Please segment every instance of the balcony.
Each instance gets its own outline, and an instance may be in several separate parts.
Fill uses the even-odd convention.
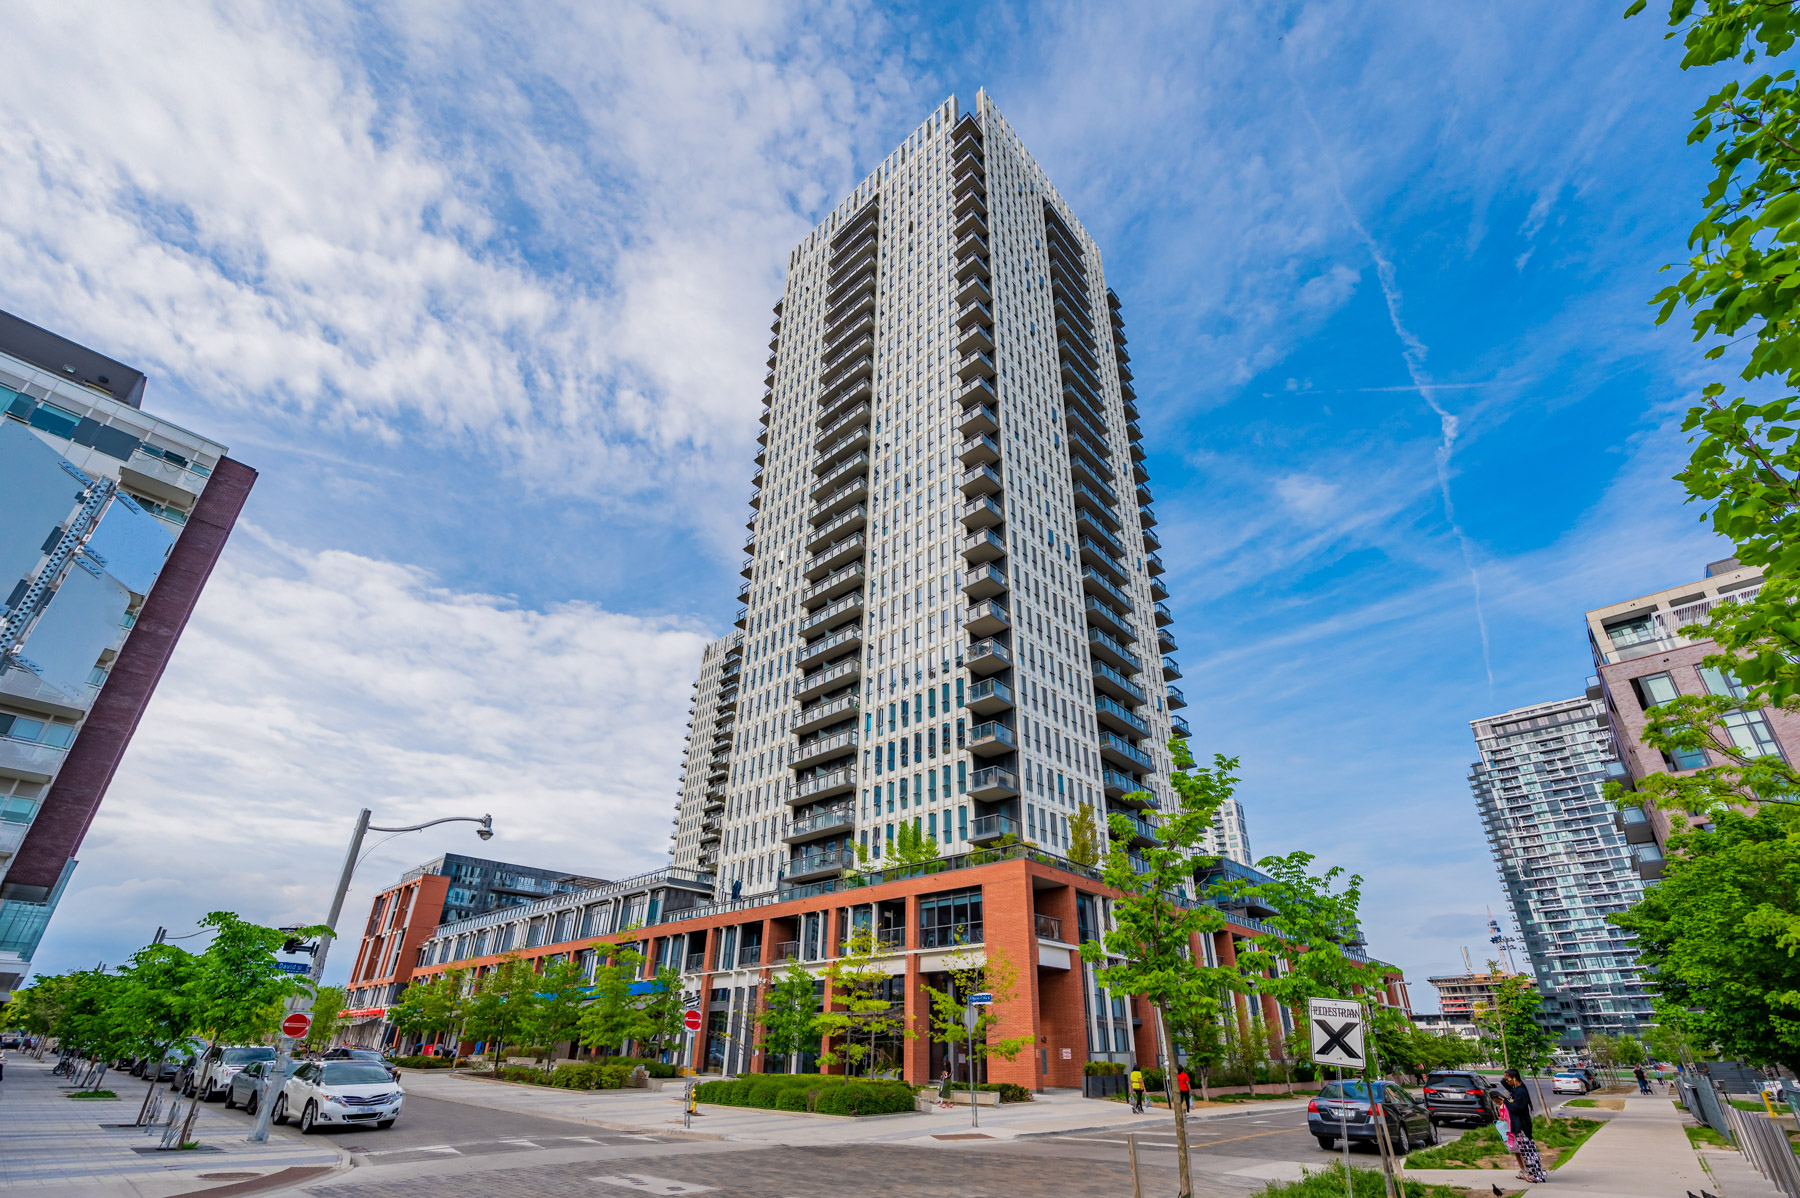
[[[862,562],[857,562],[817,583],[806,592],[803,601],[809,608],[840,597],[852,590],[862,588],[865,577]]]
[[[966,561],[972,564],[996,561],[1004,557],[1007,551],[1005,543],[1000,537],[990,530],[980,530],[965,539],[962,555]]]
[[[853,716],[859,709],[859,697],[852,694],[817,703],[800,711],[793,730],[797,734],[803,734]]]
[[[1176,662],[1165,656],[1162,660],[1162,670],[1165,681],[1169,681],[1180,678],[1182,674]]]
[[[965,504],[960,518],[965,527],[970,529],[991,528],[1004,522],[1005,514],[998,501],[993,496],[983,496]]]
[[[1156,827],[1139,815],[1120,812],[1108,812],[1109,835],[1112,830],[1110,825],[1114,819],[1124,821],[1127,826],[1127,834],[1125,840],[1128,846],[1138,848],[1154,846],[1157,842]]]
[[[816,553],[840,539],[844,534],[861,528],[866,524],[867,510],[865,505],[859,504],[836,515],[825,524],[815,529],[809,534],[806,544],[809,553]]]
[[[873,355],[875,342],[872,333],[849,341],[839,348],[834,349],[821,358],[821,385],[828,385],[835,371],[849,364],[852,358],[860,354]]]
[[[856,271],[876,260],[879,248],[878,226],[871,225],[866,235],[861,236],[855,244],[841,252],[834,250],[830,263],[826,285],[828,290],[836,288],[839,283],[853,277]]]
[[[1109,453],[1102,445],[1083,435],[1072,432],[1065,438],[1071,454],[1084,462],[1090,470],[1104,474],[1111,470],[1108,461]]]
[[[855,772],[852,767],[847,766],[807,778],[800,779],[788,799],[789,803],[795,805],[853,791],[855,787]]]
[[[810,559],[803,575],[808,582],[814,582],[863,557],[864,553],[865,539],[862,531],[857,531],[831,545]]]
[[[994,720],[976,725],[968,730],[967,749],[976,756],[991,757],[1016,752],[1017,745],[1013,729]]]
[[[956,343],[956,351],[961,355],[989,354],[993,352],[995,343],[992,334],[985,326],[978,325],[962,333]]]
[[[790,961],[796,961],[800,959],[800,944],[799,940],[776,942],[774,946],[774,952],[771,964],[783,964]]]
[[[1614,825],[1624,836],[1626,843],[1630,845],[1653,844],[1655,840],[1654,828],[1648,813],[1641,807],[1623,807],[1614,812]]]
[[[992,438],[985,434],[976,434],[965,439],[958,456],[965,466],[970,466],[999,462],[1001,455],[1000,447]]]
[[[982,325],[992,326],[993,316],[990,307],[985,303],[978,301],[961,306],[956,317],[956,325],[959,331]]]
[[[1170,593],[1160,577],[1151,577],[1150,582],[1150,593],[1154,601],[1165,601],[1170,598]]]
[[[1007,589],[1008,585],[1005,573],[993,565],[986,565],[969,570],[965,574],[962,586],[962,591],[972,599],[989,599],[1004,593]]]
[[[819,696],[855,680],[860,677],[860,655],[858,654],[805,677],[796,691],[795,697],[801,701]]]
[[[1170,685],[1165,688],[1167,696],[1167,705],[1171,710],[1187,706],[1184,694],[1179,688]]]
[[[1159,628],[1174,623],[1174,618],[1172,613],[1165,603],[1157,602],[1153,608],[1155,622]]]
[[[1077,508],[1078,528],[1086,538],[1094,541],[1103,551],[1111,554],[1114,558],[1128,560],[1129,555],[1124,545],[1094,517],[1083,509]]]
[[[828,759],[845,756],[854,752],[858,742],[858,733],[854,728],[842,732],[809,740],[801,740],[797,745],[791,763],[792,768],[801,769],[812,767]]]
[[[962,386],[957,395],[958,403],[965,408],[977,404],[993,406],[997,403],[997,393],[991,381],[985,378],[978,378]]]
[[[991,601],[970,605],[962,627],[973,637],[990,637],[1011,628],[1009,614],[1005,608]]]
[[[1108,799],[1120,800],[1131,794],[1140,793],[1147,793],[1143,782],[1137,776],[1114,769],[1103,769],[1102,777],[1104,793]]]
[[[1122,560],[1112,555],[1107,548],[1092,538],[1083,536],[1078,543],[1079,555],[1084,564],[1102,570],[1116,586],[1122,586],[1126,580],[1126,569]]]
[[[997,374],[992,358],[986,353],[977,352],[966,356],[958,363],[957,375],[960,380],[967,382],[973,379],[991,379]]]
[[[990,802],[1017,797],[1020,793],[1017,775],[1011,770],[997,766],[973,770],[970,777],[970,795],[974,800]]]
[[[1146,722],[1133,711],[1117,701],[1107,696],[1095,696],[1096,714],[1100,724],[1115,731],[1141,737],[1149,735],[1150,730]]]
[[[837,624],[860,616],[864,608],[864,595],[860,590],[842,598],[807,616],[800,629],[803,637],[827,631]]]
[[[990,231],[982,213],[970,211],[958,214],[952,235],[959,239],[974,235],[985,239]]]
[[[1191,731],[1188,723],[1183,716],[1171,715],[1171,724],[1174,734],[1180,738],[1187,739],[1191,737]]]
[[[984,257],[975,256],[961,259],[957,265],[956,276],[958,283],[963,283],[973,279],[980,279],[984,281],[990,277],[988,260]]]
[[[865,403],[854,407],[844,415],[836,419],[816,435],[814,443],[815,450],[822,451],[825,446],[832,444],[848,430],[855,426],[865,426],[870,422],[872,410],[870,405]]]
[[[994,408],[986,405],[978,405],[963,413],[958,424],[958,431],[966,437],[978,435],[997,435],[999,428],[998,416]]]
[[[1075,501],[1078,506],[1078,513],[1090,514],[1109,530],[1115,533],[1122,529],[1122,523],[1113,504],[1104,499],[1099,493],[1084,484],[1078,483],[1073,487]]]
[[[792,823],[782,837],[783,842],[791,844],[850,829],[855,825],[855,812],[849,805],[829,810],[816,812]]]
[[[809,522],[814,523],[831,518],[866,499],[868,492],[868,482],[866,474],[857,474],[836,491],[816,502],[809,512]]]
[[[761,965],[761,946],[758,942],[739,946],[736,963],[738,968],[752,968]]]
[[[849,479],[852,474],[866,475],[870,456],[865,452],[861,452],[834,467],[829,473],[819,478],[810,490],[810,497],[816,501],[842,487]]]
[[[1007,647],[999,641],[987,639],[973,643],[964,654],[964,665],[971,673],[979,675],[992,674],[1011,667],[1013,663]]]
[[[1158,628],[1158,647],[1165,653],[1172,653],[1178,650],[1179,646],[1175,641],[1171,632],[1166,628]]]
[[[1117,637],[1124,642],[1134,642],[1136,637],[1125,616],[1121,613],[1090,595],[1085,600],[1083,609],[1090,624]]]
[[[992,716],[1013,709],[1016,704],[1010,687],[997,679],[988,678],[974,683],[967,694],[966,705],[975,715]]]
[[[986,278],[981,276],[971,276],[961,282],[955,297],[957,303],[965,305],[973,303],[991,304],[992,294]]]
[[[873,291],[877,276],[877,261],[870,260],[862,263],[859,269],[843,274],[836,279],[826,293],[827,320],[834,322],[837,315],[860,296],[866,290]]]
[[[1102,731],[1098,737],[1100,749],[1103,759],[1145,772],[1151,772],[1155,767],[1147,753],[1112,732]]]
[[[1068,943],[1063,936],[1063,924],[1061,919],[1041,914],[1034,914],[1034,920],[1035,932],[1037,937],[1063,943]]]
[[[958,216],[971,210],[986,215],[985,191],[978,176],[957,191],[954,211]]]
[[[868,316],[874,311],[874,292],[858,292],[850,304],[827,314],[833,318],[827,325],[821,340],[827,345],[847,343],[851,333],[858,330],[861,318]]]
[[[1159,575],[1165,572],[1166,568],[1158,554],[1152,552],[1145,557],[1145,568],[1152,576]]]
[[[940,925],[926,925],[919,929],[919,947],[923,949],[945,948],[981,944],[984,940],[984,924],[980,922]]]
[[[813,471],[815,475],[822,476],[828,474],[850,453],[867,448],[870,442],[868,425],[861,425],[848,430],[826,449],[819,451],[814,460]]]
[[[1141,479],[1135,487],[1136,499],[1140,506],[1147,505],[1153,503],[1153,496],[1148,487]]]
[[[991,466],[981,465],[965,472],[960,481],[960,487],[964,495],[970,497],[995,494],[1003,490],[1003,484],[1000,476]]]
[[[746,557],[741,564],[740,573],[744,578],[749,579],[753,577],[754,567],[754,557]]]
[[[825,427],[841,418],[859,404],[872,402],[873,392],[870,378],[858,377],[854,372],[846,378],[846,385],[825,389],[819,400],[819,413],[815,427]]]
[[[976,843],[984,843],[999,840],[1010,834],[1016,840],[1021,839],[1023,830],[1015,819],[1005,815],[994,814],[978,816],[970,822],[970,841]]]
[[[1121,670],[1133,673],[1141,672],[1142,664],[1136,654],[1097,628],[1089,627],[1087,631],[1090,650],[1092,656]]]
[[[684,971],[691,974],[704,971],[705,955],[703,951],[686,954],[684,963],[685,967]]]
[[[722,832],[717,826],[707,825],[702,828],[697,842],[702,845],[722,842]]]
[[[1660,848],[1653,844],[1634,844],[1629,847],[1633,865],[1643,881],[1659,881],[1663,876],[1665,865],[1664,856]]]
[[[847,648],[860,647],[863,641],[863,631],[860,623],[855,623],[819,640],[806,645],[798,653],[796,664],[806,668],[825,660]]]
[[[849,854],[839,848],[792,857],[787,866],[786,881],[798,883],[840,873],[852,863]]]

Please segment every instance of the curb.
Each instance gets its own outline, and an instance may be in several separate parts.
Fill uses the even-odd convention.
[[[488,1110],[505,1110],[628,1134],[665,1136],[673,1138],[712,1142],[732,1142],[730,1137],[723,1134],[702,1132],[679,1128],[662,1128],[615,1122],[569,1113],[535,1109],[523,1111],[508,1107],[493,1107],[464,1098],[438,1094],[419,1094],[420,1097]],[[499,1083],[529,1090],[539,1088],[516,1083]]]

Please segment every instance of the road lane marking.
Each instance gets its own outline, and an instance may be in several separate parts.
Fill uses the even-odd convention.
[[[612,1176],[598,1176],[588,1179],[595,1182],[634,1190],[638,1192],[660,1195],[680,1195],[712,1192],[714,1187],[698,1185],[644,1175],[616,1175]]]

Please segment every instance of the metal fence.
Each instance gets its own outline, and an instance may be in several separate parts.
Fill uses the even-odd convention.
[[[1770,1118],[1766,1114],[1741,1110],[1726,1103],[1724,1107],[1724,1115],[1730,1127],[1731,1136],[1746,1158],[1779,1190],[1790,1198],[1800,1198],[1800,1159],[1791,1148],[1784,1129],[1785,1119]]]
[[[1704,1124],[1719,1134],[1728,1138],[1734,1134],[1724,1112],[1730,1108],[1709,1078],[1690,1074],[1678,1077],[1675,1084],[1683,1106]]]

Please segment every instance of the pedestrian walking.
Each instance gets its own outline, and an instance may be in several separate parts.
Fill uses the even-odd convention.
[[[1144,1082],[1144,1076],[1141,1069],[1134,1068],[1129,1077],[1132,1110],[1136,1113],[1143,1113],[1145,1093]]]
[[[1640,1093],[1645,1094],[1651,1094],[1648,1076],[1644,1068],[1640,1065],[1634,1068],[1635,1077],[1639,1085]]]
[[[952,1105],[950,1095],[952,1084],[952,1074],[950,1069],[947,1065],[939,1081],[939,1107],[947,1108]]]
[[[1191,1098],[1190,1079],[1188,1074],[1183,1068],[1177,1075],[1177,1086],[1180,1098],[1185,1113],[1191,1111]]]
[[[1511,1131],[1512,1148],[1519,1167],[1518,1178],[1538,1184],[1549,1180],[1532,1135],[1532,1104],[1530,1094],[1517,1068],[1507,1070],[1504,1079],[1508,1120]]]

